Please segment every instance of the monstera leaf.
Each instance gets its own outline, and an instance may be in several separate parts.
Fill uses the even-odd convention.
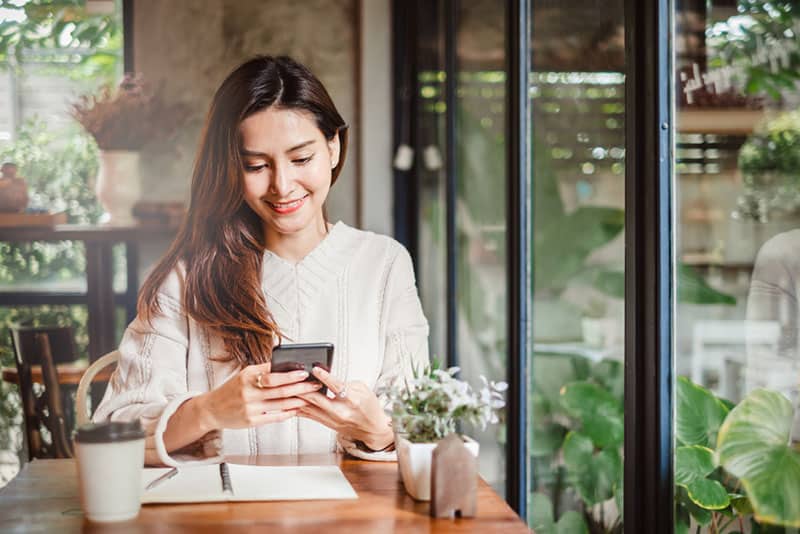
[[[718,463],[741,481],[750,500],[756,519],[765,523],[796,527],[800,527],[800,450],[791,444],[790,437],[794,413],[790,403],[781,393],[760,389],[753,392],[731,411],[720,430],[717,445]]]

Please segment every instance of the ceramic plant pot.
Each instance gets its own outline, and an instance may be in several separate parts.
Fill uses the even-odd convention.
[[[416,500],[423,501],[429,501],[431,497],[431,472],[432,454],[438,443],[413,443],[402,437],[396,436],[396,446],[399,470],[407,493]],[[463,437],[467,449],[477,457],[479,450],[479,443],[469,437]]]
[[[115,225],[133,224],[136,222],[133,216],[132,209],[140,197],[141,191],[140,160],[140,153],[136,151],[118,150],[101,150],[100,155],[99,169],[95,191],[98,199],[106,212],[104,222]]]

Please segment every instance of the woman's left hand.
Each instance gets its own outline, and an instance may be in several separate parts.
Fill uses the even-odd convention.
[[[345,384],[320,367],[315,367],[312,372],[335,396],[333,400],[321,393],[315,392],[299,395],[310,403],[298,410],[298,415],[314,420],[332,429],[347,439],[361,441],[372,450],[382,450],[391,444],[394,439],[389,417],[385,414],[377,397],[365,383],[356,381]]]

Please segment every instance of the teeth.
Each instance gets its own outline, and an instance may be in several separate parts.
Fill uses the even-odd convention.
[[[289,208],[294,207],[300,204],[303,200],[303,198],[297,200],[285,203],[271,203],[274,207],[279,208]]]

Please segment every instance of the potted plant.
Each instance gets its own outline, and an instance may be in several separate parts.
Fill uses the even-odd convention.
[[[141,184],[139,169],[140,151],[145,144],[160,141],[172,134],[188,115],[184,105],[177,103],[167,103],[159,94],[148,87],[140,76],[127,74],[117,88],[105,86],[96,94],[85,95],[72,105],[71,114],[94,138],[99,148],[99,170],[95,189],[98,199],[107,212],[102,221],[114,224],[129,224],[133,222],[132,208],[140,196]]]
[[[497,411],[505,405],[502,393],[508,388],[506,382],[489,382],[482,375],[483,387],[477,392],[467,382],[454,378],[459,368],[441,369],[438,361],[434,359],[432,364],[422,369],[415,369],[412,380],[401,380],[389,386],[386,391],[389,402],[388,406],[393,422],[399,469],[406,491],[417,500],[430,500],[431,463],[433,451],[438,441],[455,432],[462,422],[485,428],[488,424],[498,422]],[[477,457],[480,446],[475,440],[462,436],[467,448]]]

